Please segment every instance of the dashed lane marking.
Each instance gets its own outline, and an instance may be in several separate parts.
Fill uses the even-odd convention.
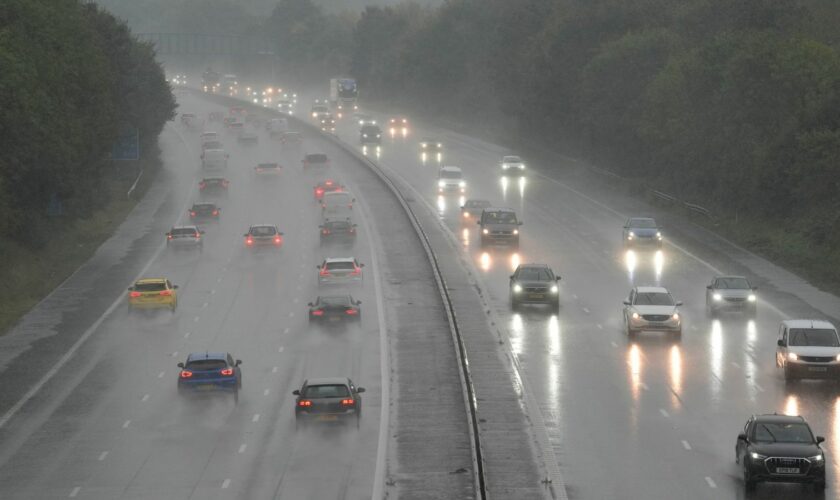
[[[646,391],[649,391],[649,386],[647,384],[642,382],[642,383],[639,384],[642,389]]]
[[[288,334],[290,332],[290,328],[288,327],[286,327],[283,332],[284,334]]]
[[[104,461],[107,456],[109,453],[108,451],[105,451],[101,452],[98,458],[98,461]]]
[[[617,348],[618,348],[618,344],[616,342],[612,341],[611,343],[612,347]]]
[[[247,445],[243,443],[239,448],[238,451],[239,454],[243,454],[247,447]]]
[[[682,444],[685,450],[690,450],[692,449],[690,445],[686,440],[682,440]]]
[[[221,487],[223,488],[221,489],[225,489],[229,488],[231,481],[229,478],[224,480]]]
[[[280,353],[284,352],[284,346],[279,346],[278,348],[278,352]]]
[[[202,309],[206,309],[207,308],[209,304],[208,302],[204,302],[202,306]]]
[[[664,409],[662,408],[660,408],[659,411],[663,416],[663,417],[667,418],[670,417],[669,413]]]
[[[294,317],[294,312],[290,312],[289,315],[289,317]]]
[[[596,326],[599,330],[603,330],[603,326],[600,324],[596,324]]]
[[[194,322],[198,322],[199,320],[199,316],[195,316],[193,320]]]
[[[710,488],[717,488],[717,486],[713,479],[712,478],[708,476],[706,476],[705,479],[706,482]]]
[[[149,400],[150,396],[149,394],[146,394],[142,397],[141,402],[145,402]]]
[[[171,355],[171,357],[175,358],[175,356],[176,358],[179,352],[178,351],[174,351]]]
[[[263,395],[265,396],[268,396],[270,392],[270,389],[266,389],[263,391]]]
[[[275,365],[272,369],[272,373],[277,373],[278,369],[277,365],[276,367]]]
[[[165,371],[160,371],[157,377],[157,378],[162,379],[164,377],[165,373]]]
[[[184,337],[185,339],[190,337],[191,333],[192,332],[186,332],[184,335]]]
[[[131,420],[126,420],[122,426],[123,429],[127,429],[131,423]]]
[[[590,310],[588,308],[584,307],[581,309],[587,314],[591,313],[590,312]]]
[[[254,423],[258,422],[260,418],[260,414],[258,413],[253,416],[252,421]]]
[[[759,392],[763,392],[765,391],[763,387],[757,383],[754,384],[756,388]]]
[[[77,496],[81,489],[79,486],[77,486],[73,488],[68,497],[73,498]]]

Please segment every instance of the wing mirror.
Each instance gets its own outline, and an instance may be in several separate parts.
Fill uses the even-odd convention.
[[[173,289],[177,289],[180,287],[177,285],[173,285],[172,289],[173,287]]]
[[[363,387],[357,387],[356,391],[357,393],[361,393],[365,392],[365,388]],[[819,437],[818,439],[820,439]]]
[[[555,280],[558,281],[562,280],[561,279],[561,278],[560,276],[556,276]]]
[[[758,289],[758,287],[756,286],[754,286],[751,288],[753,291],[757,291]]]
[[[683,301],[677,301],[674,305],[678,307],[683,306]]]
[[[199,234],[205,234],[205,231],[203,230],[199,230]]]
[[[322,225],[317,226],[320,228],[318,229],[322,229],[325,227]]]
[[[235,361],[235,366],[238,366],[242,364],[242,361],[238,359],[236,360]]]
[[[785,343],[783,339],[778,339],[777,342],[777,346],[781,347],[785,347]]]
[[[315,265],[316,269],[320,270],[322,266],[320,265],[316,265],[316,267]]]
[[[623,304],[628,306],[632,304],[630,302],[629,300],[625,300],[624,299]]]
[[[308,305],[306,306],[312,307],[315,305],[311,302],[310,302],[306,304]]]
[[[357,227],[357,224],[353,224],[352,227],[355,227],[353,228]]]
[[[182,369],[186,367],[185,366],[183,362],[179,362],[177,365],[177,367],[182,368]]]
[[[363,302],[361,300],[357,300],[353,303],[355,303],[355,305],[359,305]]]
[[[740,441],[749,442],[745,433],[740,433],[739,435],[738,433],[737,439]]]
[[[365,264],[364,263],[360,263],[359,266],[361,268],[365,267]]]
[[[710,285],[707,285],[706,288],[710,290],[714,288],[713,287],[710,283]]]
[[[523,221],[518,221],[518,225],[521,225],[519,226],[523,225]]]
[[[816,443],[819,444],[825,441],[825,438],[822,436],[816,436]]]
[[[481,221],[479,220],[477,220],[476,223],[477,225],[481,225]]]
[[[130,287],[128,287],[127,290],[129,291],[133,291],[134,289],[134,287],[132,286]]]
[[[300,395],[300,390],[293,390],[292,394],[298,396]]]

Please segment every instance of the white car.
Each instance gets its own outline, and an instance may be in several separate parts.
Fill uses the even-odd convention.
[[[524,173],[526,168],[525,164],[519,156],[504,156],[500,161],[501,170],[503,175],[520,175]]]
[[[840,379],[840,338],[834,325],[826,321],[818,320],[796,319],[783,321],[780,326],[776,354],[776,366],[784,370],[784,377],[786,381],[808,378],[823,378]]]
[[[203,240],[202,235],[205,233],[197,227],[198,226],[176,226],[166,233],[167,238],[166,242],[167,248],[177,249],[184,248],[192,249],[196,248],[201,252],[203,248]]]
[[[466,192],[466,182],[464,181],[462,172],[460,168],[456,166],[445,166],[440,168],[438,179],[438,192],[442,194],[456,192],[462,194]]]
[[[349,216],[352,210],[355,199],[351,193],[347,191],[333,191],[324,193],[321,199],[322,214],[324,217]]]
[[[363,279],[362,270],[364,264],[360,263],[353,257],[340,257],[336,258],[326,258],[321,265],[317,265],[318,273],[318,285],[333,285],[359,282]]]
[[[678,309],[683,303],[675,300],[667,289],[663,287],[637,286],[632,289],[627,300],[625,300],[623,313],[625,329],[628,337],[633,339],[640,331],[664,331],[669,333],[676,339],[681,338],[682,330],[682,319]]]
[[[207,149],[201,154],[202,164],[202,168],[209,170],[218,170],[226,168],[229,156],[223,149]]]

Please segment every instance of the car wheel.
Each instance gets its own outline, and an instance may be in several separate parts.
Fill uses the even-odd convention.
[[[824,478],[821,479],[813,482],[813,487],[815,491],[816,492],[821,492],[825,490],[826,488],[826,482]]]
[[[745,460],[745,463],[743,469],[743,475],[745,490],[751,492],[755,490],[756,486],[756,481],[752,477],[749,471],[748,465]]]
[[[631,327],[629,323],[627,323],[626,328],[626,334],[628,338],[632,340],[636,338],[638,332]]]
[[[359,429],[360,429],[360,414],[357,414],[356,423],[356,428]]]

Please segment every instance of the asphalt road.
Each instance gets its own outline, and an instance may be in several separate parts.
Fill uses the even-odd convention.
[[[7,499],[93,498],[102,499],[229,499],[233,498],[320,499],[370,499],[376,467],[381,410],[380,336],[386,325],[380,324],[368,228],[360,216],[360,236],[352,248],[319,248],[318,239],[319,209],[311,194],[318,175],[300,171],[301,152],[312,145],[307,137],[302,147],[283,149],[261,130],[259,145],[244,146],[222,133],[231,156],[227,176],[231,181],[229,196],[217,200],[222,209],[220,222],[202,225],[206,232],[203,252],[161,250],[164,234],[147,238],[149,259],[141,274],[147,277],[165,277],[180,286],[177,312],[128,313],[125,302],[115,302],[68,359],[54,370],[52,363],[28,364],[28,369],[51,376],[16,410],[5,415],[0,436],[0,497]],[[353,255],[366,264],[364,283],[351,288],[354,296],[364,301],[361,325],[322,329],[307,326],[307,302],[318,294],[315,267],[324,256]],[[295,431],[292,393],[306,377],[347,376],[365,389],[361,428],[337,426],[314,427],[300,432]],[[227,351],[243,361],[243,385],[238,405],[228,395],[186,401],[176,394],[177,365],[188,352]],[[186,205],[199,197],[196,182],[201,177],[198,133],[176,124],[162,135],[162,148],[175,208],[156,212],[154,220],[170,217],[168,224],[187,222]],[[276,223],[286,236],[281,250],[253,254],[244,248],[243,235],[251,223]],[[252,169],[257,162],[272,160],[288,166],[277,179],[256,179]],[[206,114],[211,106],[181,94],[182,109]],[[77,290],[78,297],[96,296],[96,290]],[[111,284],[107,268],[96,279]]]
[[[689,236],[692,228],[665,228],[668,242],[660,253],[638,252],[630,256],[622,249],[621,228],[625,217],[656,212],[641,201],[598,187],[571,189],[561,173],[549,177],[532,170],[524,179],[502,179],[496,163],[506,149],[441,129],[411,122],[407,136],[386,134],[378,151],[370,146],[367,153],[412,186],[429,210],[437,211],[443,226],[468,254],[490,299],[491,315],[499,318],[524,369],[524,380],[538,400],[548,435],[560,464],[570,498],[589,499],[639,498],[660,499],[783,498],[822,498],[807,487],[795,485],[760,485],[755,493],[745,497],[740,470],[734,463],[734,443],[749,414],[775,412],[805,415],[817,435],[825,435],[829,486],[824,498],[833,498],[840,492],[840,458],[833,451],[840,436],[840,390],[835,383],[814,381],[785,385],[773,362],[779,322],[784,318],[824,316],[801,299],[733,261],[728,255],[709,253],[706,247]],[[516,210],[524,223],[519,252],[503,249],[479,250],[475,225],[462,223],[459,196],[437,196],[437,165],[421,163],[418,139],[424,136],[440,138],[445,146],[443,163],[462,167],[467,184],[466,198],[482,198]],[[678,343],[656,334],[644,334],[632,342],[624,336],[621,307],[632,285],[665,285],[683,305],[684,334]],[[547,262],[561,277],[561,310],[556,316],[534,308],[513,314],[508,303],[508,276],[518,262]],[[759,287],[758,316],[754,319],[729,314],[713,321],[705,315],[704,291],[715,270],[749,275]],[[347,118],[339,124],[338,136],[359,149],[358,126]],[[381,124],[394,115],[374,114]]]

